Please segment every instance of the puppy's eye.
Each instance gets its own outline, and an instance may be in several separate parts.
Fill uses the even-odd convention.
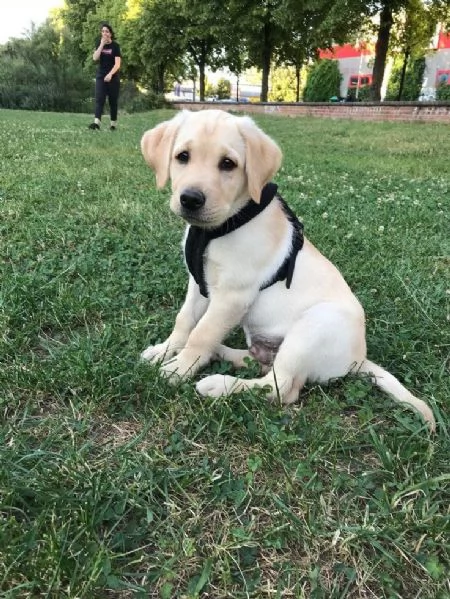
[[[176,157],[176,159],[179,163],[183,164],[187,164],[189,160],[190,156],[189,157],[189,152],[185,151],[181,151]]]
[[[237,167],[237,164],[232,160],[228,158],[222,158],[218,165],[220,170],[225,171],[231,171]]]

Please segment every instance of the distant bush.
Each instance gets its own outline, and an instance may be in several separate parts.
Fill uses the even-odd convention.
[[[219,100],[229,98],[231,97],[231,83],[228,79],[222,78],[217,82],[216,91],[216,93]]]
[[[358,92],[358,96],[357,100],[359,101],[366,102],[371,101],[371,96],[370,94],[371,90],[371,86],[369,85],[364,85],[359,88]]]
[[[410,60],[406,69],[402,93],[400,99],[403,101],[414,101],[418,100],[421,91],[424,71],[425,69],[425,58],[421,57],[414,60]],[[398,100],[403,64],[403,58],[396,59],[389,79],[385,100]]]
[[[325,59],[317,62],[312,66],[308,74],[306,85],[303,94],[303,100],[309,102],[328,102],[331,97],[340,97],[340,85],[342,78],[338,66],[337,61]]]
[[[436,99],[442,101],[450,101],[450,85],[448,84],[439,84],[436,90]]]
[[[228,79],[220,78],[215,86],[207,80],[205,86],[205,98],[214,98],[219,100],[226,99],[231,97],[231,83]]]
[[[61,87],[58,83],[50,81],[36,82],[25,85],[23,84],[14,84],[3,80],[0,83],[0,108],[32,110],[60,112],[88,112],[92,110],[92,100],[87,89],[74,88],[70,89]]]
[[[158,94],[150,90],[146,91],[140,91],[134,82],[130,81],[122,81],[119,102],[119,109],[130,113],[145,112],[151,110],[162,108],[167,104],[166,100],[162,94]]]
[[[88,112],[92,110],[92,100],[89,89],[89,85],[74,86],[70,87],[62,85],[58,81],[46,80],[25,82],[11,82],[11,80],[1,78],[0,83],[0,108],[61,112]]]
[[[91,81],[84,71],[81,63],[74,60],[70,48],[61,42],[59,34],[49,25],[43,25],[28,39],[12,39],[0,48],[0,107],[4,108],[68,112],[83,112],[91,109],[92,88]]]

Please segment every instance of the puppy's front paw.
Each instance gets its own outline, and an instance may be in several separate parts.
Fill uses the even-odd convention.
[[[166,342],[151,346],[147,347],[140,355],[141,359],[155,363],[170,359],[174,355],[174,351],[169,349],[169,345],[167,341]]]
[[[204,378],[196,384],[196,389],[202,396],[219,397],[229,395],[237,390],[236,386],[238,379],[235,377],[228,375],[215,374]]]
[[[182,379],[195,374],[200,366],[200,360],[198,356],[192,356],[187,352],[182,351],[178,355],[167,361],[161,366],[161,373],[172,382],[177,382],[177,380]]]

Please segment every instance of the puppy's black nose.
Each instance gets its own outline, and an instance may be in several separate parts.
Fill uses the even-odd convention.
[[[205,204],[206,200],[205,195],[200,191],[196,189],[188,189],[190,188],[184,190],[180,197],[180,202],[183,208],[188,210],[193,211],[200,209]]]

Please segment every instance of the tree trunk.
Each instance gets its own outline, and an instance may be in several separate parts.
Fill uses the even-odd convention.
[[[399,101],[401,100],[403,92],[405,78],[407,66],[410,54],[409,48],[406,48],[405,51],[404,55],[404,59],[402,67],[401,76],[399,85],[399,89],[397,99]]]
[[[157,92],[160,94],[164,94],[165,88],[165,65],[161,64],[158,65],[157,74]]]
[[[260,98],[261,102],[267,102],[268,100],[269,79],[272,54],[272,46],[270,38],[270,24],[265,22],[264,29],[264,43],[262,55],[262,80],[261,93]]]
[[[373,70],[373,78],[370,92],[372,101],[381,101],[381,90],[385,69],[390,37],[390,33],[393,22],[393,16],[391,8],[384,3],[380,16],[380,23],[375,50],[375,58]]]
[[[299,102],[300,96],[300,83],[301,67],[297,65],[296,65],[295,69],[296,81],[296,102]]]
[[[205,97],[205,65],[203,62],[198,65],[199,67],[199,99],[200,101],[204,101]]]
[[[206,63],[206,50],[203,44],[200,55],[200,60],[198,65],[199,69],[199,97],[200,101],[205,101],[205,83],[206,77],[205,73]]]

